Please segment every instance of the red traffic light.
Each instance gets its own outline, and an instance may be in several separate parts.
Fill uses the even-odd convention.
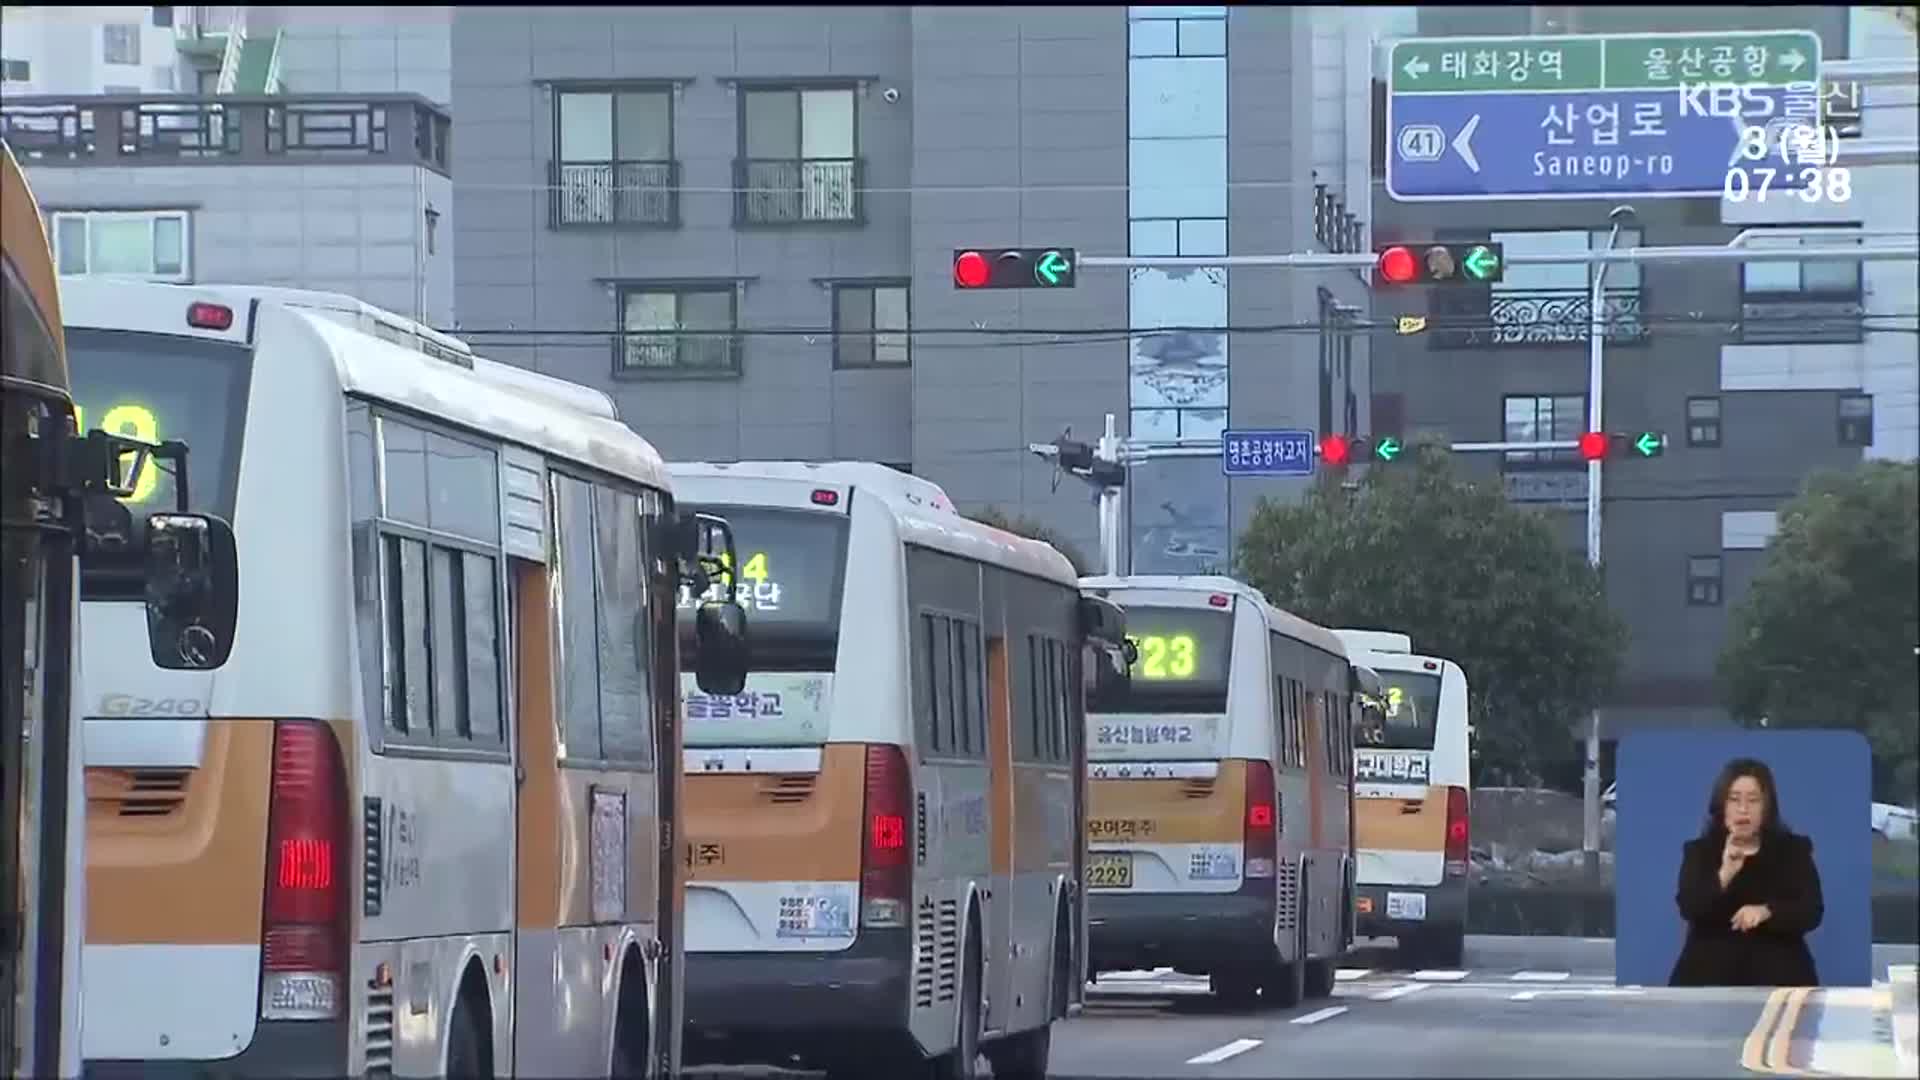
[[[986,257],[978,251],[963,251],[955,257],[953,273],[956,285],[961,288],[977,288],[984,287],[990,279],[991,267]]]
[[[1396,284],[1407,284],[1415,281],[1419,274],[1419,264],[1414,252],[1409,246],[1392,246],[1381,251],[1378,261],[1379,274],[1385,282]]]
[[[1608,456],[1611,440],[1607,434],[1602,432],[1584,432],[1578,440],[1579,453],[1583,460],[1590,462],[1603,460]]]
[[[1349,463],[1351,451],[1350,442],[1348,436],[1335,434],[1324,436],[1319,442],[1319,451],[1322,462],[1329,466],[1342,466]]]

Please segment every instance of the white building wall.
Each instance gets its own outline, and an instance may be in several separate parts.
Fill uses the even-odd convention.
[[[155,25],[155,8],[144,6],[8,6],[0,7],[0,59],[26,62],[28,79],[5,81],[3,91],[6,95],[53,94],[92,94],[110,92],[152,93],[173,92],[176,88],[177,54],[173,28]],[[126,28],[130,33],[116,38],[134,43],[129,51],[119,54],[132,62],[107,62],[107,39],[109,27]]]

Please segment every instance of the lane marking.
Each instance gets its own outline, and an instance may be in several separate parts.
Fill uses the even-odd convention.
[[[1374,1001],[1391,1001],[1423,990],[1427,988],[1426,984],[1416,983],[1409,983],[1393,987],[1389,989],[1372,994],[1369,998]]]
[[[1535,1000],[1538,996],[1538,992],[1534,991],[1523,991],[1512,994],[1509,1000],[1519,1002]]]
[[[1509,980],[1517,982],[1564,982],[1570,978],[1571,973],[1566,971],[1520,971],[1511,975]]]
[[[1422,981],[1445,982],[1461,981],[1467,977],[1468,972],[1463,970],[1443,970],[1423,969],[1412,973],[1411,978]]]
[[[1362,979],[1372,972],[1372,969],[1338,968],[1336,972],[1336,981],[1342,982]]]
[[[1195,1065],[1214,1064],[1242,1054],[1262,1045],[1262,1040],[1242,1038],[1188,1059],[1186,1064]]]
[[[1744,1041],[1740,1059],[1742,1067],[1751,1072],[1766,1072],[1765,1051],[1768,1037],[1791,990],[1787,988],[1777,988],[1769,994],[1753,1027]]]
[[[1782,1015],[1775,1029],[1766,1059],[1770,1072],[1799,1075],[1803,1072],[1791,1065],[1791,1051],[1793,1039],[1802,1012],[1813,991],[1809,988],[1793,988],[1782,1010]]]
[[[1292,1019],[1291,1023],[1298,1025],[1312,1025],[1336,1017],[1348,1011],[1348,1006],[1330,1006],[1302,1016]]]
[[[1644,990],[1639,988],[1593,987],[1574,989],[1546,989],[1534,991],[1521,991],[1510,996],[1510,1001],[1530,1001],[1545,997],[1575,998],[1582,997],[1616,997],[1639,996],[1644,995]]]

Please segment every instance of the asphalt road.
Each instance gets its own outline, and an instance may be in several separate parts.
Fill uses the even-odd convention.
[[[1390,945],[1364,945],[1347,958],[1332,997],[1288,1010],[1231,1010],[1213,1003],[1205,980],[1167,971],[1111,973],[1092,986],[1085,1012],[1055,1028],[1048,1080],[1130,1080],[1134,1078],[1427,1077],[1746,1077],[1742,1059],[1771,1038],[1785,1005],[1770,1008],[1768,990],[1685,990],[1614,986],[1611,940],[1537,937],[1468,937],[1464,962],[1458,970],[1407,970]],[[1785,1027],[1795,1063],[1803,1061],[1824,1009],[1816,1002]],[[1884,980],[1887,963],[1914,963],[1914,946],[1875,947],[1874,978]],[[734,1078],[800,1074],[728,1069],[701,1074]]]

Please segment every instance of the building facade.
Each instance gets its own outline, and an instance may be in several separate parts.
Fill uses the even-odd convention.
[[[577,9],[461,8],[454,17],[452,79],[464,126],[455,148],[458,330],[486,353],[609,390],[627,420],[675,459],[872,459],[934,478],[963,508],[993,507],[1043,520],[1088,553],[1099,550],[1089,491],[1028,452],[1028,443],[1097,437],[1108,412],[1134,437],[1215,447],[1224,427],[1363,425],[1368,394],[1365,344],[1336,331],[1366,309],[1366,287],[1358,276],[1263,271],[1082,269],[1073,290],[955,291],[950,273],[956,248],[1046,245],[1105,255],[1209,255],[1365,245],[1368,31],[1329,8],[1094,8]],[[1141,571],[1222,568],[1256,495],[1287,492],[1297,481],[1225,481],[1215,455],[1136,466],[1129,498],[1132,567]]]
[[[1670,442],[1662,458],[1609,463],[1603,472],[1603,551],[1608,597],[1632,630],[1623,681],[1602,715],[1607,739],[1640,727],[1726,723],[1713,676],[1732,609],[1757,571],[1779,506],[1813,470],[1848,467],[1866,455],[1913,457],[1915,380],[1913,267],[1894,262],[1613,266],[1603,281],[1607,325],[1604,402],[1608,431],[1665,431]],[[1375,430],[1467,441],[1574,439],[1587,427],[1589,266],[1508,266],[1503,282],[1488,290],[1436,289],[1379,297],[1375,317],[1414,313],[1451,317],[1454,327],[1375,345]],[[1853,199],[1818,207],[1778,195],[1763,205],[1711,199],[1639,199],[1620,245],[1724,244],[1743,228],[1819,223],[1913,230],[1912,77],[1866,88],[1882,105],[1867,113],[1867,132],[1846,116],[1853,79],[1846,74],[1865,33],[1890,52],[1889,36],[1843,8],[1589,8],[1418,8],[1397,29],[1404,36],[1685,31],[1803,27],[1820,33],[1827,72],[1827,116],[1842,130],[1840,165],[1862,161],[1875,133],[1896,142],[1901,119],[1894,104],[1904,94],[1905,156],[1876,151],[1874,167],[1853,169]],[[1605,247],[1616,200],[1397,204],[1378,186],[1373,202],[1380,242],[1493,238],[1512,252]],[[1555,509],[1570,547],[1584,546],[1587,470],[1574,452],[1458,455],[1459,468],[1498,480],[1514,500]],[[1819,242],[1761,234],[1753,244]],[[1376,140],[1384,139],[1384,119],[1376,114]]]
[[[11,81],[0,105],[0,131],[25,166],[45,212],[62,274],[105,274],[175,282],[267,284],[342,292],[387,309],[445,326],[453,318],[448,31],[447,10],[184,8],[28,9],[47,29],[28,44],[108,47],[135,26],[150,78],[144,86],[95,87],[71,70],[43,93],[17,93]],[[36,61],[38,71],[63,70],[58,63]],[[15,49],[9,8],[8,55]]]

